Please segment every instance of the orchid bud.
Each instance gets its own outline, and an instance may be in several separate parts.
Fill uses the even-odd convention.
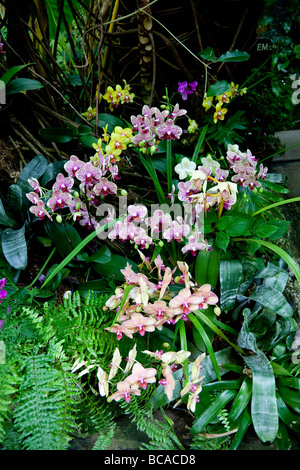
[[[75,198],[79,198],[80,196],[78,192],[76,191],[74,191],[73,195]]]
[[[158,246],[163,247],[164,245],[164,243],[161,239],[158,243]]]
[[[217,305],[214,309],[214,313],[218,316],[221,314],[221,310]]]
[[[122,196],[127,196],[128,193],[127,192],[125,189],[122,189],[120,193]]]
[[[56,222],[61,223],[62,223],[62,219],[61,215],[57,215],[56,218]]]

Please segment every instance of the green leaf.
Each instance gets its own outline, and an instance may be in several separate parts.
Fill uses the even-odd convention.
[[[238,393],[234,400],[229,413],[228,418],[229,420],[233,421],[237,420],[244,411],[248,405],[250,401],[252,393],[252,381],[249,377],[245,377]]]
[[[300,418],[299,414],[294,413],[290,410],[285,402],[278,392],[276,393],[278,412],[279,416],[282,421],[289,427],[294,431],[298,433],[300,432]]]
[[[123,128],[126,126],[122,120],[115,116],[107,113],[101,113],[99,114],[98,115],[98,127],[101,128],[105,128],[107,124],[107,130],[109,134],[111,134],[116,126],[119,126]],[[91,122],[96,125],[96,120],[95,119]]]
[[[6,259],[9,263],[14,269],[25,269],[27,265],[27,246],[25,236],[25,224],[21,228],[17,230],[13,230],[8,228],[3,231],[1,243],[3,253]]]
[[[40,182],[41,186],[45,187],[49,181],[51,181],[55,179],[58,174],[64,171],[64,164],[66,163],[64,159],[63,161],[61,161],[51,162],[47,167],[40,180]]]
[[[63,261],[58,265],[54,271],[43,284],[42,287],[43,289],[47,283],[62,269],[89,243],[94,238],[103,232],[107,229],[115,225],[118,220],[124,220],[126,216],[122,216],[115,220],[111,221],[95,230],[91,233],[74,248],[71,253],[69,253]]]
[[[250,294],[249,298],[259,303],[268,309],[284,317],[288,316],[289,317],[293,316],[293,309],[286,299],[284,295],[279,291],[278,291],[272,287],[258,286],[254,292]]]
[[[230,237],[227,233],[223,232],[218,232],[216,236],[216,238],[215,242],[216,246],[226,252],[230,239]]]
[[[9,82],[6,88],[6,94],[9,95],[15,94],[17,93],[40,89],[43,88],[43,84],[37,80],[26,78],[18,78]]]
[[[96,262],[97,263],[104,264],[110,261],[112,256],[112,255],[108,247],[104,245],[91,256],[90,257],[90,261]]]
[[[224,216],[218,219],[216,226],[220,231],[225,231],[228,236],[234,237],[243,235],[247,234],[250,228],[253,223],[253,219],[250,215],[244,214],[240,214],[238,215]]]
[[[267,222],[268,223],[260,224],[253,230],[254,235],[261,238],[268,238],[276,232],[278,231],[278,227],[277,226]]]
[[[18,183],[21,187],[24,192],[28,192],[32,191],[32,188],[28,182],[28,179],[33,178],[39,179],[43,175],[46,170],[48,163],[47,159],[43,155],[38,155],[31,160],[24,168],[19,176]]]
[[[255,243],[262,245],[278,254],[289,266],[295,275],[300,285],[300,270],[298,265],[290,255],[281,248],[273,244],[263,240],[253,239],[252,238],[248,239],[247,239],[238,238],[233,241],[243,241]]]
[[[92,135],[82,135],[78,136],[78,141],[83,145],[86,147],[91,148],[93,148],[93,144],[97,144],[98,143],[98,139]]]
[[[120,270],[125,269],[128,263],[136,273],[137,271],[137,264],[132,261],[122,256],[116,254],[112,254],[110,261],[106,262],[105,264],[101,264],[97,262],[93,262],[93,269],[103,277],[106,278],[111,278],[120,281],[124,281],[124,276]]]
[[[7,215],[5,210],[1,198],[0,200],[0,225],[2,225],[13,228],[16,224],[16,221]]]
[[[11,79],[12,77],[25,68],[31,65],[32,64],[24,64],[26,65],[14,66],[9,69],[2,75],[1,80],[2,81],[7,85]]]
[[[214,84],[209,87],[206,94],[209,97],[221,95],[224,93],[226,93],[230,88],[230,83],[224,80],[220,81],[218,81]]]
[[[220,261],[220,253],[219,248],[213,245],[212,251],[201,252],[200,250],[197,255],[195,265],[195,279],[197,283],[201,285],[209,283],[212,287],[215,287],[217,283],[219,275]]]
[[[82,241],[80,236],[76,229],[72,225],[67,222],[62,223],[58,223],[55,221],[50,221],[46,220],[46,229],[50,238],[52,239],[63,259],[70,254],[74,248],[76,248]],[[88,256],[86,252],[83,251],[77,254],[77,259],[86,261],[88,260]]]
[[[237,391],[229,389],[224,391],[215,399],[211,405],[207,407],[203,413],[196,419],[193,425],[189,431],[193,434],[197,434],[203,431],[205,428],[217,415],[236,395]],[[201,392],[199,396],[201,402]]]
[[[268,360],[261,350],[256,354],[243,357],[247,365],[251,369],[253,378],[251,409],[251,415],[254,428],[256,433],[262,442],[274,442],[278,432],[279,420],[277,407],[275,378],[272,367]]]
[[[75,138],[76,134],[70,129],[64,129],[57,127],[58,128],[54,127],[51,128],[39,129],[38,132],[40,136],[46,140],[53,142],[60,143],[65,143],[69,142]]]
[[[212,47],[206,47],[205,49],[200,52],[199,51],[199,56],[206,60],[216,61],[215,60],[217,59],[215,55],[215,53]]]
[[[268,239],[272,241],[273,240],[277,240],[283,237],[286,233],[291,223],[290,221],[282,220],[272,220],[272,225],[278,228],[277,229],[273,234],[272,234],[268,236]]]
[[[218,58],[218,62],[237,62],[246,61],[248,60],[250,56],[247,52],[236,50],[234,51],[228,51],[224,54],[223,54]]]
[[[238,260],[221,260],[220,267],[220,281],[221,297],[220,301],[221,305],[221,309],[227,311],[234,307],[239,288],[241,283],[243,270],[242,263]]]
[[[230,450],[237,450],[245,435],[251,423],[251,417],[247,407],[244,412],[240,418],[238,422],[238,429],[234,436],[233,440],[230,446]]]

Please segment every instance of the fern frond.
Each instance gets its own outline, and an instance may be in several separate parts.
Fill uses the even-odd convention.
[[[24,449],[29,450],[62,450],[67,448],[70,435],[76,426],[74,418],[74,409],[76,409],[76,396],[79,392],[72,374],[63,367],[58,367],[59,363],[54,364],[52,357],[43,354],[35,356],[29,357],[25,359],[23,375],[23,381],[19,390],[19,399],[14,414],[16,427],[20,434],[23,444]]]
[[[12,411],[10,406],[11,402],[10,396],[16,393],[16,386],[18,381],[13,375],[7,364],[1,364],[0,367],[0,443],[2,443],[6,433],[6,425],[8,421],[12,416]]]

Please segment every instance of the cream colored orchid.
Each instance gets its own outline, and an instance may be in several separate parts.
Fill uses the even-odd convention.
[[[108,374],[100,367],[98,367],[97,375],[98,381],[99,394],[102,396],[108,396],[109,392],[109,385]]]
[[[137,348],[136,343],[133,348],[133,349],[130,350],[128,354],[127,363],[124,372],[125,374],[129,372],[131,372],[130,371],[134,364],[137,353]]]
[[[161,358],[162,362],[166,364],[174,363],[179,364],[183,364],[186,359],[190,356],[191,352],[187,351],[181,350],[176,352],[174,351],[170,351],[163,354]]]
[[[110,370],[108,378],[108,380],[110,380],[115,376],[118,371],[120,364],[122,360],[119,349],[117,348],[116,348],[113,355],[112,361],[110,365]]]
[[[189,158],[185,157],[184,157],[179,164],[176,165],[174,169],[177,174],[179,175],[179,179],[181,180],[186,179],[189,175],[190,177],[193,171],[194,171],[196,167],[196,163],[190,160]]]

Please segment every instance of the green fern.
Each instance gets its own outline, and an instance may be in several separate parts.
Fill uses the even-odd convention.
[[[59,363],[54,363],[53,358],[44,354],[29,357],[25,360],[22,372],[23,374],[23,381],[19,390],[19,398],[14,413],[15,425],[20,434],[24,449],[29,450],[62,450],[67,448],[71,433],[76,429],[76,425],[74,417],[74,411],[76,408],[76,400],[79,390],[76,386],[73,375],[63,366]]]
[[[143,448],[155,450],[172,450],[180,448],[183,449],[170,423],[166,418],[163,422],[154,418],[153,414],[154,410],[151,401],[151,394],[154,393],[155,387],[148,387],[148,393],[139,397],[133,396],[129,402],[120,402],[120,407],[126,415],[127,413],[131,421],[136,423],[137,429],[146,433],[149,439],[149,443],[143,443]]]

